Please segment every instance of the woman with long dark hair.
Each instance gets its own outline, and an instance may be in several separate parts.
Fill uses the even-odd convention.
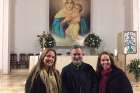
[[[111,54],[105,51],[103,52],[100,54],[99,54],[97,63],[97,67],[96,71],[98,76],[99,82],[99,93],[133,93],[132,87],[127,77],[124,72],[120,69],[114,64],[114,60]]]
[[[55,69],[56,59],[57,59],[55,50],[51,49],[48,49],[44,50],[40,57],[38,62],[32,70],[28,77],[26,81],[25,88],[25,93],[60,93],[61,89],[60,86],[61,88],[60,81],[60,75],[58,71],[58,70]]]

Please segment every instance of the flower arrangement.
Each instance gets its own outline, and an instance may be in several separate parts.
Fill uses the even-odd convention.
[[[127,65],[129,72],[134,74],[136,80],[137,82],[140,77],[140,59],[134,59],[130,61],[132,62],[131,63]]]
[[[100,37],[93,33],[91,34],[90,34],[86,37],[84,41],[84,45],[88,47],[99,48],[102,40],[101,39]]]
[[[42,31],[44,32],[40,35],[37,35],[38,38],[39,36],[39,41],[41,48],[51,48],[55,46],[56,44],[55,40],[50,33],[45,33],[45,31]]]

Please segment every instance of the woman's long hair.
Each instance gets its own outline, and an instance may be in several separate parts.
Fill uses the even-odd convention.
[[[99,54],[97,62],[97,66],[96,69],[97,75],[100,75],[102,70],[103,70],[103,68],[101,64],[101,56],[104,55],[108,55],[110,59],[111,63],[111,67],[116,67],[115,64],[113,56],[112,57],[111,53],[106,52],[108,51],[103,51],[103,52]]]
[[[57,52],[53,49],[47,49],[43,50],[43,51],[37,63],[31,71],[27,79],[25,86],[25,93],[30,93],[31,88],[35,79],[37,76],[37,74],[38,76],[40,72],[44,67],[44,61],[43,63],[44,59],[44,58],[49,51],[53,51],[55,53],[55,57],[53,67],[52,65],[52,70],[55,70],[55,66],[57,58],[56,53]]]

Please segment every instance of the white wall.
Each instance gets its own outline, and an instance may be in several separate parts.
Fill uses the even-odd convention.
[[[16,8],[15,4],[15,0],[11,0],[9,1],[10,3],[9,7],[11,8],[9,8],[10,12],[9,10],[10,16],[9,20],[10,24],[9,29],[10,27],[9,31],[10,30],[9,32],[10,36],[9,35],[10,40],[8,41],[10,41],[10,45],[9,46],[10,52],[14,52],[15,48],[15,6]]]
[[[93,31],[103,38],[104,42],[103,41],[103,46],[105,50],[108,50],[113,52],[113,51],[116,47],[117,46],[116,43],[117,39],[116,41],[117,33],[123,31],[124,31],[125,23],[125,13],[124,8],[125,10],[124,1],[125,0],[94,0],[93,5],[94,10],[93,13]]]
[[[37,33],[38,34],[40,34],[42,31],[47,29],[48,21],[48,17],[46,16],[50,15],[48,13],[48,1],[46,0],[13,0],[15,6],[14,8],[15,14],[13,14],[14,16],[15,22],[13,22],[14,24],[14,28],[13,32],[15,33],[15,37],[12,42],[14,43],[14,47],[12,44],[11,46],[15,50],[11,50],[11,51],[19,53],[23,53],[34,52],[39,51],[40,47],[38,43]]]
[[[12,27],[14,26],[13,30],[10,31],[14,32],[14,38],[11,44],[15,44],[13,45],[11,45],[11,51],[13,51],[18,53],[25,52],[23,53],[34,52],[38,52],[40,48],[38,41],[37,34],[41,33],[44,30],[48,31],[49,20],[48,22],[49,14],[49,5],[48,0],[13,0],[15,6],[13,9],[15,10],[13,10],[15,14],[13,14],[14,18],[14,20],[12,20],[14,25]],[[104,50],[102,49],[112,51],[117,47],[116,42],[117,33],[122,31],[127,30],[127,24],[128,26],[131,22],[131,19],[128,23],[124,20],[129,19],[129,16],[127,19],[125,13],[128,13],[129,15],[129,9],[127,10],[128,5],[131,0],[90,0],[92,1],[91,14],[91,21],[92,25],[91,30],[96,33],[101,37],[103,38],[103,44],[102,48],[99,49]],[[127,3],[126,1],[128,1],[128,3],[127,5],[123,3]]]

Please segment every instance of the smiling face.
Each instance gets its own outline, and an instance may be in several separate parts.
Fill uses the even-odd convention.
[[[101,56],[100,63],[104,70],[106,70],[110,68],[111,67],[111,63],[109,55],[104,54]]]
[[[48,51],[48,52],[45,56],[43,62],[46,68],[46,65],[48,67],[53,66],[53,65],[55,61],[55,56],[56,56],[54,52],[52,51]]]

